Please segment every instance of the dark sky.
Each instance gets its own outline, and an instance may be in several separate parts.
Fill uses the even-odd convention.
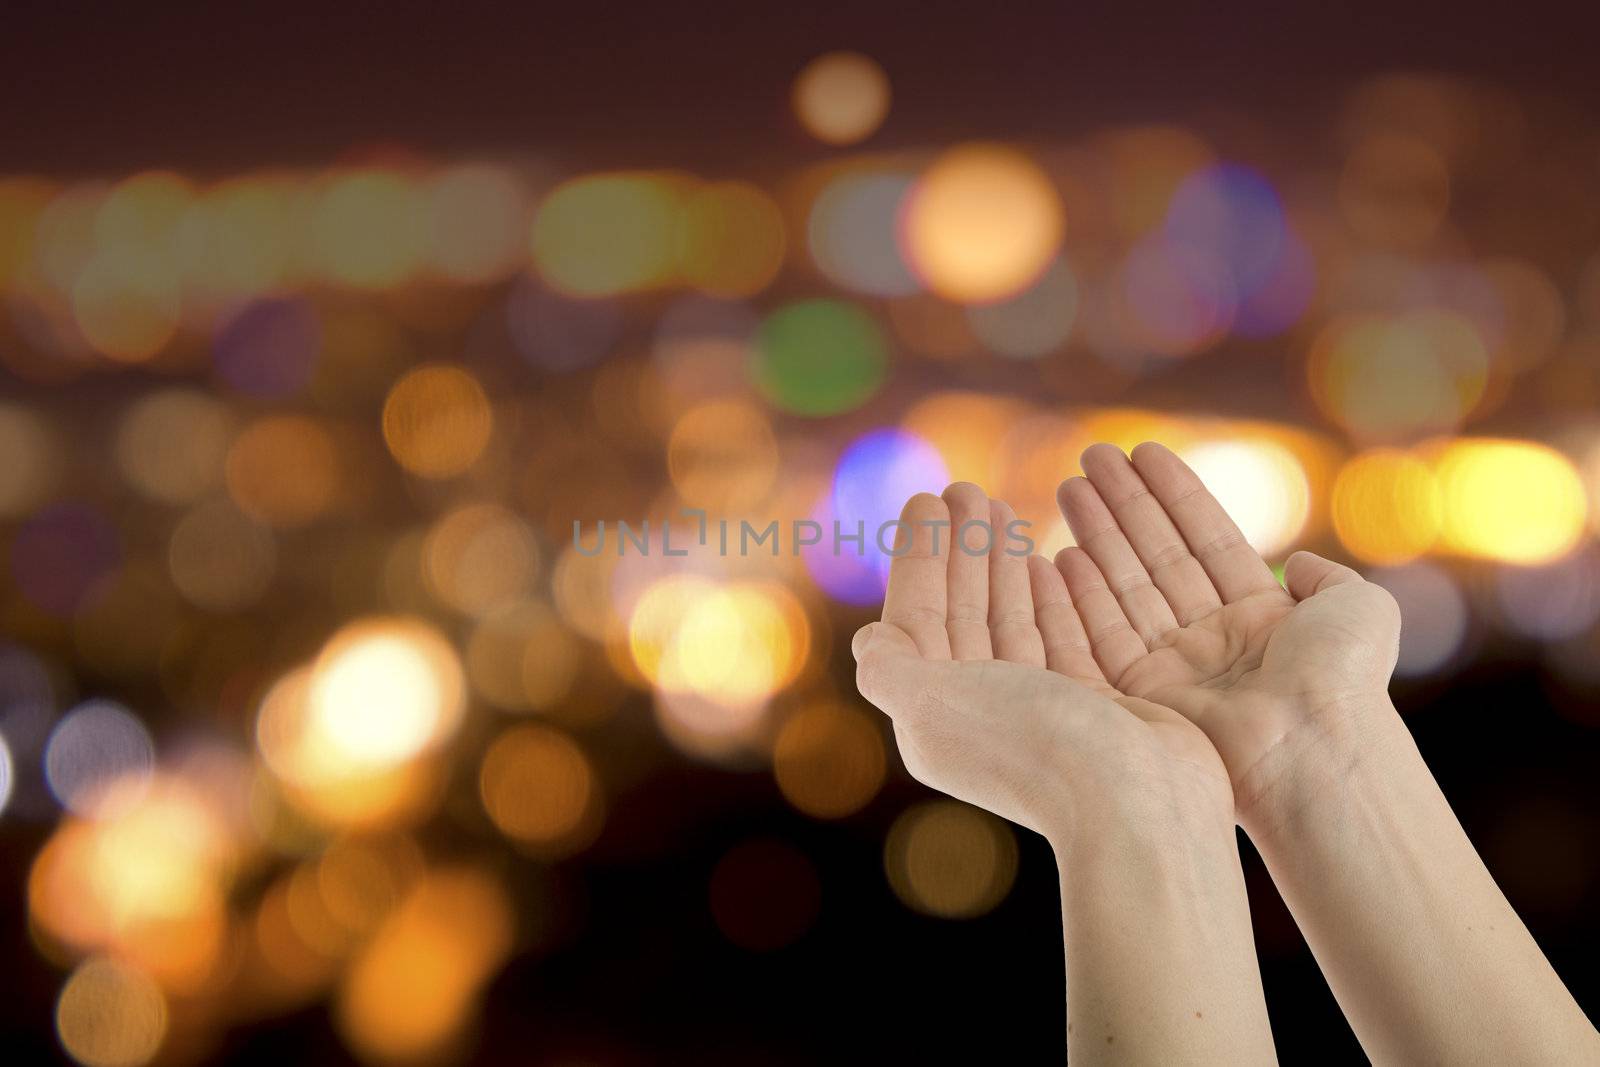
[[[6,0],[0,11],[0,169],[73,175],[165,164],[199,171],[278,163],[319,163],[371,142],[395,141],[431,152],[571,151],[590,163],[785,156],[815,150],[794,129],[785,104],[789,81],[808,57],[836,47],[865,49],[889,69],[897,105],[878,143],[889,145],[971,135],[1069,134],[1103,122],[1178,117],[1194,107],[1222,107],[1270,120],[1317,119],[1359,75],[1398,68],[1460,72],[1589,107],[1600,106],[1594,4],[1357,3],[1123,4],[898,2],[844,5],[768,3],[532,4],[339,3],[86,5],[37,0]]]

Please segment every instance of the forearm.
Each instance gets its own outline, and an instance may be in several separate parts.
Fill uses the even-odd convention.
[[[1160,829],[1118,822],[1115,830],[1079,834],[1074,844],[1056,847],[1061,874],[1067,975],[1069,1061],[1074,1064],[1255,1064],[1275,1062],[1233,826],[1222,819],[1208,820],[1190,815]]]
[[[1375,1063],[1600,1063],[1600,1040],[1488,873],[1425,765],[1409,733],[1385,698],[1381,703],[1345,712],[1356,727],[1339,739],[1320,738],[1304,751],[1275,752],[1274,784],[1246,812],[1247,828],[1367,1054]]]

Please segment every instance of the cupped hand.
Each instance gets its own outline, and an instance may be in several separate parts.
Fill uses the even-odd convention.
[[[910,546],[892,562],[882,621],[867,625],[854,636],[858,686],[865,697],[890,716],[906,768],[923,783],[1030,827],[1056,842],[1094,819],[1159,819],[1175,808],[1191,819],[1197,812],[1214,813],[1231,824],[1234,803],[1225,767],[1205,735],[1183,716],[1137,694],[1116,691],[1101,669],[1060,570],[1040,557],[1012,555],[1018,546],[1004,535],[1015,514],[976,486],[957,482],[940,497],[922,493],[909,501],[900,517]],[[964,546],[953,541],[953,531],[964,531]],[[987,539],[977,520],[994,532]]]
[[[1280,750],[1312,750],[1328,738],[1358,726],[1353,717],[1383,698],[1396,658],[1400,616],[1392,596],[1347,567],[1302,551],[1288,559],[1283,586],[1196,475],[1173,452],[1156,443],[1144,443],[1129,456],[1110,444],[1093,445],[1081,458],[1086,477],[1068,479],[1057,495],[1078,546],[1063,550],[1056,559],[1090,638],[1092,654],[1114,691],[1172,708],[1203,729],[1226,764],[1243,810],[1271,783],[1263,780]]]

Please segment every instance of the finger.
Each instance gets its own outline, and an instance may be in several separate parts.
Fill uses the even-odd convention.
[[[1038,667],[1046,666],[1045,648],[1036,622],[1027,564],[1027,554],[1014,554],[1020,546],[1008,540],[1007,532],[1016,515],[1006,502],[996,500],[991,503],[990,522],[995,534],[989,557],[989,607],[988,621],[995,658]]]
[[[911,637],[922,656],[931,659],[950,659],[951,652],[946,631],[946,582],[943,538],[935,552],[936,523],[948,522],[948,512],[942,498],[923,492],[912,497],[903,509],[897,539],[910,535],[909,548],[891,561],[882,619]]]
[[[959,660],[990,659],[993,655],[988,620],[989,594],[989,552],[994,532],[990,525],[990,505],[988,495],[975,484],[960,482],[948,486],[943,495],[951,522],[947,560],[947,614],[946,625],[951,656]]]
[[[1303,600],[1334,585],[1364,582],[1362,576],[1351,568],[1303,550],[1293,554],[1285,564],[1285,583],[1290,594],[1297,600]]]
[[[1281,589],[1268,566],[1244,538],[1237,526],[1197,476],[1177,455],[1158,443],[1146,442],[1134,448],[1131,462],[1173,522],[1226,604],[1259,592]]]
[[[1108,587],[1104,577],[1089,554],[1082,547],[1074,546],[1061,550],[1056,560],[1090,643],[1091,652],[1107,681],[1115,687],[1129,666],[1146,655],[1148,649],[1127,618],[1120,603]]]
[[[1097,444],[1082,454],[1082,468],[1109,509],[1152,581],[1164,596],[1179,626],[1184,626],[1214,612],[1223,604],[1212,582],[1157,499],[1121,449],[1109,444]]]
[[[911,636],[895,625],[879,622],[862,627],[852,639],[852,651],[857,663],[857,686],[863,697],[892,717],[913,704],[926,681],[930,667]]]
[[[1155,647],[1162,636],[1177,628],[1177,620],[1160,589],[1156,586],[1093,484],[1080,476],[1065,481],[1059,489],[1060,505],[1077,542],[1094,562],[1127,619],[1147,647]]]
[[[1084,626],[1069,595],[1062,572],[1055,565],[1039,556],[1030,556],[1027,562],[1036,619],[1049,669],[1092,685],[1107,685],[1100,667],[1094,658]]]

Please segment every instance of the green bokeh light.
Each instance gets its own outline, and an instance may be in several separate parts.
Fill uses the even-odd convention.
[[[756,386],[771,403],[788,412],[813,417],[839,414],[861,405],[883,384],[887,369],[887,349],[879,327],[866,312],[846,302],[829,299],[810,299],[787,304],[770,315],[761,326],[750,369]]]

